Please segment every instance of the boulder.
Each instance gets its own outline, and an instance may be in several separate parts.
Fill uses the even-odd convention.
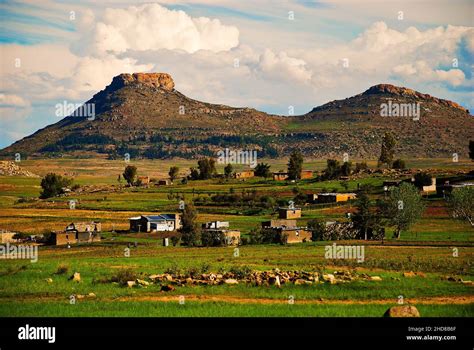
[[[225,280],[224,283],[227,284],[231,285],[235,285],[239,283],[237,280],[232,278],[229,278]]]
[[[80,273],[76,272],[70,277],[70,281],[71,280],[75,282],[81,282],[81,277]]]
[[[151,284],[148,282],[144,280],[138,279],[137,278],[136,283],[138,283],[140,285],[144,286],[148,286]]]
[[[52,278],[47,278],[45,281],[48,283],[53,283],[53,282]]]
[[[420,314],[416,307],[411,305],[404,305],[402,306],[394,306],[390,308],[385,312],[384,317],[420,317]]]
[[[334,275],[332,274],[323,274],[322,277],[323,281],[328,282],[330,282],[330,284],[335,284],[337,282]]]
[[[136,282],[134,281],[127,281],[127,286],[130,288],[134,287],[136,284]]]
[[[406,278],[410,277],[414,277],[417,275],[412,271],[408,272],[404,272],[403,274],[403,277],[408,277]]]
[[[174,291],[176,288],[174,286],[170,285],[164,285],[161,287],[161,291],[167,292],[170,291]]]
[[[371,276],[370,279],[372,281],[382,281],[382,278],[379,276]]]

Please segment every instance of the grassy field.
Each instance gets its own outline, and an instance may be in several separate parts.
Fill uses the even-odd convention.
[[[468,224],[451,219],[442,199],[430,198],[422,218],[407,232],[403,232],[400,240],[392,240],[390,230],[386,242],[347,241],[343,244],[365,245],[365,261],[359,263],[353,260],[329,260],[324,257],[325,246],[333,242],[317,242],[289,245],[247,245],[239,247],[239,256],[235,257],[233,247],[213,248],[163,247],[155,235],[126,233],[129,226],[128,218],[141,214],[176,211],[179,203],[174,195],[178,193],[188,201],[198,197],[208,197],[213,194],[256,190],[258,194],[267,194],[279,199],[291,200],[294,184],[261,179],[192,181],[185,185],[131,189],[127,188],[111,193],[92,193],[42,200],[35,199],[40,193],[40,178],[0,177],[0,229],[36,234],[60,230],[73,221],[101,220],[104,233],[102,242],[66,247],[41,246],[37,263],[21,260],[0,260],[0,316],[368,316],[379,317],[403,295],[404,302],[416,305],[422,316],[474,316],[474,285],[446,279],[451,277],[468,281],[473,279],[474,235]],[[260,287],[245,285],[193,286],[177,287],[175,291],[163,292],[155,285],[139,289],[96,281],[112,276],[121,270],[128,269],[144,277],[171,269],[197,269],[216,272],[245,267],[255,270],[319,271],[326,273],[343,270],[380,276],[382,281],[355,281],[343,284],[291,285]],[[20,166],[41,176],[52,171],[74,178],[74,184],[118,185],[117,178],[126,164],[122,161],[57,159],[51,160],[26,160]],[[274,215],[271,210],[251,211],[244,207],[197,206],[199,223],[214,220],[229,221],[232,228],[241,230],[244,235]],[[352,203],[334,207],[305,206],[299,223],[303,225],[310,219],[343,220],[346,213],[354,210]],[[188,160],[144,161],[133,162],[140,174],[165,179],[169,166],[177,164],[183,171],[196,163]],[[300,189],[307,191],[342,189],[340,181],[317,182],[306,180],[297,184]],[[454,165],[447,160],[437,159],[432,160],[420,159],[407,161],[410,167],[448,169]],[[349,181],[348,190],[355,190],[358,182],[380,187],[385,177],[373,177]],[[306,169],[323,170],[324,161],[314,160],[304,164]],[[70,295],[95,293],[96,297],[77,300],[75,304],[69,304]],[[285,169],[285,160],[268,160],[274,170]],[[80,272],[82,280],[79,284],[68,279],[73,272]],[[403,271],[423,272],[425,276],[403,277]],[[129,258],[124,255],[125,246],[134,243]],[[68,273],[56,274],[59,265],[66,265]],[[69,199],[77,199],[76,209],[69,209]],[[459,162],[458,169],[468,169],[469,163]],[[184,306],[178,303],[180,296],[184,296]],[[457,248],[459,256],[453,256],[453,247]]]

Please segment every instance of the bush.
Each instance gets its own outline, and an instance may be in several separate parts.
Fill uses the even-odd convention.
[[[360,163],[356,163],[355,169],[355,173],[358,173],[364,171],[368,169],[368,166],[366,162],[362,162]]]
[[[252,271],[253,270],[249,267],[245,265],[243,266],[233,266],[230,270],[229,272],[233,273],[236,278],[241,279],[242,279],[248,276]]]
[[[43,190],[40,195],[40,198],[44,199],[57,196],[64,193],[63,187],[64,188],[71,185],[72,181],[71,179],[64,178],[60,175],[55,174],[53,173],[49,173],[43,178],[41,182],[41,186]]]
[[[394,161],[392,167],[394,169],[406,169],[405,161],[401,159],[398,159]]]

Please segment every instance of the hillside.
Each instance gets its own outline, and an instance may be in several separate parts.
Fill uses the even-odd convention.
[[[467,147],[469,139],[474,133],[474,120],[467,110],[453,102],[440,99],[405,88],[388,85],[376,85],[361,94],[342,100],[333,101],[317,108],[304,115],[287,117],[267,114],[250,108],[237,108],[197,101],[185,96],[175,89],[174,81],[167,73],[137,73],[116,75],[109,86],[96,94],[86,103],[95,105],[95,118],[70,116],[48,126],[0,151],[0,156],[9,157],[16,153],[26,156],[55,156],[70,155],[84,157],[99,153],[110,158],[122,157],[127,152],[133,157],[162,158],[176,157],[191,158],[214,155],[217,150],[225,147],[259,149],[259,157],[273,157],[284,156],[296,148],[311,156],[339,156],[346,151],[353,157],[376,157],[379,152],[381,138],[386,130],[394,132],[399,140],[398,151],[400,155],[416,157],[450,157],[455,151],[462,157],[467,157]],[[390,100],[394,103],[420,103],[420,118],[416,121],[408,117],[380,117],[381,104]]]

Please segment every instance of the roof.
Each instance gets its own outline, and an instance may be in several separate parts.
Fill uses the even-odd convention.
[[[356,193],[319,193],[316,195],[320,196],[318,195],[325,196],[329,196],[346,195],[354,195],[355,197]]]
[[[176,220],[176,214],[159,214],[161,215],[143,216],[143,217],[150,221],[163,221],[172,220]]]

